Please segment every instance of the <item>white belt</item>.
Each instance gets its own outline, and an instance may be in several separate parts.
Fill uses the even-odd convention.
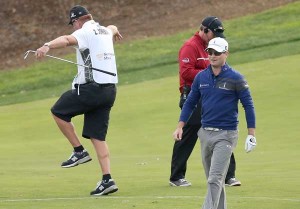
[[[222,129],[211,127],[205,127],[202,129],[209,131],[213,131],[217,132],[222,130]]]

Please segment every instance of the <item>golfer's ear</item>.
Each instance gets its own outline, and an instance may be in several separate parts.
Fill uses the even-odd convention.
[[[229,51],[227,51],[225,53],[227,57],[229,55]]]

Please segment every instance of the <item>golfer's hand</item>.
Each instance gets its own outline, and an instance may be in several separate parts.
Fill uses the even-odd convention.
[[[47,53],[50,49],[49,46],[43,46],[39,48],[38,48],[35,53],[36,58],[40,60],[41,59],[45,57]]]
[[[256,146],[257,144],[256,142],[256,138],[252,135],[248,135],[245,142],[245,150],[247,153],[252,151]]]

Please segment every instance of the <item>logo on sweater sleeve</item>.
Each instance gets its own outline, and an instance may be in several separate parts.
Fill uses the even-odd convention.
[[[184,58],[183,57],[182,62],[187,63],[189,63],[189,58]]]

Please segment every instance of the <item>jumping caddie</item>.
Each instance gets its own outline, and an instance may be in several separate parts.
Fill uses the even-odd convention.
[[[116,85],[118,81],[115,56],[114,51],[113,39],[118,40],[123,39],[116,26],[112,25],[105,27],[94,21],[91,15],[87,9],[81,6],[77,5],[70,10],[69,17],[69,24],[73,26],[74,32],[70,35],[64,35],[46,43],[35,52],[38,59],[45,57],[48,51],[54,49],[63,48],[69,46],[74,46],[76,50],[77,63],[88,67],[78,66],[78,72],[72,83],[72,89],[66,92],[60,97],[51,110],[54,119],[61,131],[73,147],[73,151],[69,159],[60,165],[64,168],[68,168],[73,167],[91,160],[89,153],[83,147],[75,131],[75,128],[71,120],[75,116],[84,114],[84,124],[82,134],[84,138],[90,139],[95,149],[102,172],[102,180],[97,184],[96,189],[89,194],[94,195],[106,195],[117,191],[118,189],[110,173],[110,163],[108,146],[105,140],[108,128],[110,111],[114,103],[116,95]],[[100,69],[114,74],[117,76],[108,75],[92,69],[93,68]]]

